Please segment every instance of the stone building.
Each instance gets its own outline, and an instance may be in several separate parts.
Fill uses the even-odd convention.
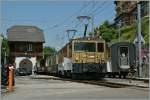
[[[116,1],[114,2],[116,6],[116,13],[115,24],[118,24],[120,20],[121,23],[121,27],[122,26],[130,25],[136,22],[137,14],[137,3],[139,2],[135,1]],[[148,5],[148,1],[140,1],[141,7],[141,17],[147,16],[149,14],[148,9],[149,11],[148,7],[149,3]]]

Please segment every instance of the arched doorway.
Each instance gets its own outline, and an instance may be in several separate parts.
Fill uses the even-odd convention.
[[[33,66],[32,62],[28,59],[24,59],[20,62],[19,67],[19,69],[25,72],[27,72],[27,74],[32,74],[32,66]]]

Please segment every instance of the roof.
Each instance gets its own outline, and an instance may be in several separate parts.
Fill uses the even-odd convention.
[[[79,41],[106,41],[100,37],[101,38],[95,37],[80,37],[78,38],[74,38],[72,39],[59,50],[57,51],[59,52],[64,48],[70,43],[75,40],[76,42],[76,40]]]
[[[35,26],[29,26],[20,25],[16,26],[13,26],[8,29],[7,32],[8,41],[21,42],[45,42],[43,30],[42,30],[39,28]]]
[[[81,38],[76,38],[71,40],[84,40],[82,41],[89,40],[87,41],[92,40],[97,41],[101,40],[104,41],[104,39],[96,37],[79,37]]]

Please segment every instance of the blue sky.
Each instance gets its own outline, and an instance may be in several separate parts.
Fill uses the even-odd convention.
[[[3,1],[1,4],[1,13],[0,22],[2,22],[1,29],[0,27],[0,32],[6,36],[6,32],[8,28],[14,25],[33,25],[43,29],[45,37],[45,46],[50,46],[59,49],[68,42],[67,34],[66,30],[75,28],[77,30],[76,37],[78,37],[83,36],[83,32],[84,28],[82,23],[78,21],[76,17],[82,15],[90,15],[94,14],[94,25],[95,27],[100,25],[101,24],[106,20],[112,21],[115,16],[115,6],[113,2],[114,1],[83,1],[85,0],[79,1],[44,1],[39,1]],[[89,24],[88,31],[89,33],[92,29],[92,26],[90,22]]]

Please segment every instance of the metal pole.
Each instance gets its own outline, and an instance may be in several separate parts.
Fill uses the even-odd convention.
[[[93,13],[91,17],[92,19],[91,18],[92,21],[92,32],[94,33],[94,15]],[[95,3],[94,1],[92,7],[94,8],[95,7]],[[92,37],[94,37],[94,34],[93,34],[92,33]]]
[[[85,24],[84,36],[85,38],[86,36],[86,35],[88,24]]]
[[[92,32],[94,33],[94,19],[94,15],[92,15]],[[94,34],[93,34],[92,33],[92,37],[94,37]]]
[[[4,66],[5,66],[7,62],[6,61],[6,48],[3,48],[4,52]]]
[[[141,54],[141,6],[139,1],[138,3],[138,54],[139,58],[138,56],[139,60],[138,58],[139,62],[139,67],[138,65],[139,69],[139,77],[142,77],[142,65],[141,67],[142,64],[141,59],[142,61]]]
[[[1,48],[0,51],[0,79],[2,79],[1,72],[2,71],[1,68],[2,68],[1,61]],[[0,33],[0,46],[2,49],[2,37]],[[1,85],[2,80],[0,83]],[[0,95],[1,97],[1,93]],[[0,88],[0,90],[1,90],[1,89]]]

